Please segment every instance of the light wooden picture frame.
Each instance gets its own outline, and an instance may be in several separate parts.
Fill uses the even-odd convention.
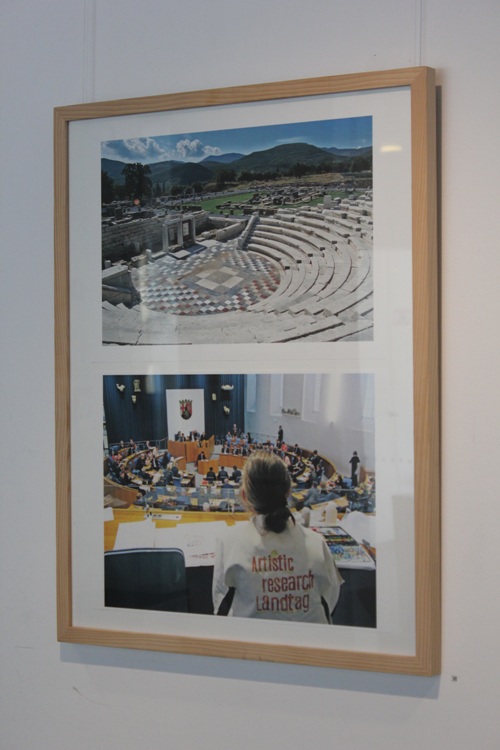
[[[54,112],[55,178],[55,324],[56,480],[58,640],[64,642],[426,676],[440,673],[440,471],[435,77],[432,68],[413,68],[261,84],[58,107]],[[102,521],[83,522],[82,498],[89,498],[90,515],[103,504],[95,488],[102,488],[102,448],[94,438],[102,435],[102,379],[111,375],[206,373],[337,373],[339,360],[345,359],[344,372],[375,372],[376,430],[377,506],[382,508],[380,527],[381,552],[380,589],[377,577],[377,629],[370,636],[353,627],[347,635],[342,628],[286,623],[225,618],[216,630],[206,616],[157,614],[150,621],[124,609],[116,619],[104,607],[100,561],[93,560],[94,551],[102,548]],[[108,140],[152,136],[165,132],[176,134],[344,117],[373,116],[374,279],[372,292],[375,297],[373,335],[339,341],[324,339],[317,343],[271,340],[248,347],[237,342],[238,358],[234,356],[235,341],[211,351],[201,343],[188,347],[160,341],[138,346],[103,341],[100,311],[101,143]],[[400,213],[389,202],[401,192],[408,209]],[[386,406],[383,401],[393,388],[402,400]],[[401,600],[393,613],[388,601],[393,594]],[[91,570],[90,583],[83,580],[87,561]],[[406,453],[397,446],[400,440],[411,447]],[[410,621],[400,613],[408,608]]]

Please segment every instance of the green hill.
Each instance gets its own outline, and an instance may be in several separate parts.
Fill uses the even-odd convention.
[[[158,182],[168,185],[189,185],[196,181],[205,182],[211,179],[213,173],[201,164],[187,162],[187,163],[171,160],[169,161],[159,162],[148,165],[150,170],[149,177],[153,185]],[[107,173],[115,183],[119,185],[124,184],[124,178],[122,171],[126,165],[125,162],[103,158],[101,161],[101,169]]]
[[[309,166],[314,166],[330,162],[333,164],[338,159],[333,155],[328,154],[325,150],[305,143],[296,143],[292,144],[284,144],[262,151],[254,152],[230,164],[232,168],[238,171],[264,171],[277,170],[282,171],[290,168],[297,163],[307,164]]]
[[[281,144],[280,145],[241,157],[235,154],[227,154],[228,160],[223,157],[210,158],[201,162],[183,162],[171,160],[149,164],[150,173],[149,177],[153,185],[159,183],[169,187],[175,185],[188,186],[196,182],[205,183],[216,178],[216,174],[220,169],[229,168],[237,175],[243,173],[287,173],[297,165],[305,166],[309,174],[316,168],[320,171],[355,171],[371,169],[372,147],[356,149],[321,148],[305,143]],[[118,186],[124,183],[122,171],[127,164],[124,162],[102,158],[101,167]]]

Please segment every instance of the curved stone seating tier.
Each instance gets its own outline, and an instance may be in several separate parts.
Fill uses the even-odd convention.
[[[266,310],[267,311],[274,311],[277,301],[285,300],[289,300],[301,286],[306,276],[306,269],[303,263],[294,267],[287,265],[280,284],[273,294],[265,299],[250,305],[248,309],[255,312]],[[249,247],[250,251],[264,254],[268,254],[268,248],[252,243]]]
[[[245,310],[197,315],[178,315],[152,311],[142,303],[130,309],[123,304],[115,305],[103,302],[103,343],[147,345],[226,343],[256,343],[260,342],[370,340],[373,326],[372,222],[370,201],[352,203],[348,201],[332,208],[313,207],[297,211],[279,210],[274,216],[256,217],[245,241],[244,252],[266,257],[279,271],[279,284],[268,296],[249,303]]]
[[[284,255],[289,257],[292,261],[298,264],[307,261],[308,255],[306,251],[302,247],[298,247],[297,243],[293,243],[290,239],[282,235],[280,236],[271,234],[261,230],[257,230],[253,233],[252,242],[258,242],[264,246],[276,249]]]
[[[264,255],[274,261],[284,270],[288,270],[292,268],[294,264],[291,256],[272,244],[267,242],[252,241],[247,244],[247,250],[254,252],[258,254]]]
[[[296,273],[292,283],[283,295],[279,298],[275,295],[264,303],[264,309],[273,312],[289,311],[291,302],[303,294],[307,294],[314,284],[314,272],[310,271],[305,267],[301,266]]]
[[[107,314],[103,316],[103,342],[116,344],[119,332],[119,343],[133,345],[201,344],[228,343],[268,343],[294,341],[299,339],[315,341],[338,341],[352,338],[370,329],[374,321],[366,319],[345,325],[341,318],[334,315],[320,320],[314,315],[302,314],[298,317],[290,312],[275,315],[265,311],[217,314],[206,316],[163,316],[164,319],[173,319],[174,325],[162,326],[158,321],[144,320],[140,312],[131,309],[121,314],[121,329],[117,331],[115,324],[109,321]]]
[[[248,309],[254,311],[266,310],[266,303],[270,302],[271,303],[274,298],[279,297],[286,294],[287,291],[294,281],[294,274],[289,265],[288,267],[282,269],[280,276],[280,282],[278,287],[270,297],[250,305]],[[249,248],[250,253],[254,251]]]
[[[319,274],[319,263],[318,259],[313,259],[314,261],[310,267],[304,267],[304,278],[300,279],[300,283],[294,288],[293,292],[279,299],[273,295],[273,306],[265,308],[276,312],[287,311],[293,311],[292,308],[300,299],[307,299],[316,298],[318,289],[322,288],[318,280]]]
[[[308,258],[313,256],[319,250],[316,246],[306,241],[296,232],[294,237],[292,232],[285,232],[280,228],[274,228],[270,231],[266,229],[259,229],[254,232],[252,239],[255,240],[261,239],[271,244],[274,242],[278,243],[278,246],[283,246],[283,251],[287,253],[291,253],[292,258],[297,262],[303,262]]]

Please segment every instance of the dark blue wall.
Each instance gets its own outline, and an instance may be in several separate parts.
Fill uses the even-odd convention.
[[[239,428],[244,429],[245,375],[113,375],[103,377],[103,400],[109,446],[132,438],[136,441],[151,440],[159,440],[169,437],[173,440],[173,435],[169,435],[166,405],[166,389],[203,389],[205,394],[205,428],[207,436],[223,436],[235,422]],[[140,380],[141,393],[137,393],[137,400],[134,405],[131,398],[134,391],[133,382],[135,378]],[[234,385],[234,390],[229,392],[220,390],[222,384]],[[223,404],[229,406],[231,413],[227,417],[223,412]],[[124,392],[120,393],[116,387],[117,383],[126,385]],[[218,401],[212,402],[212,393],[216,393]]]

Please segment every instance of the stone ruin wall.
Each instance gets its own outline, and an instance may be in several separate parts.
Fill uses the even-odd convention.
[[[215,236],[216,240],[220,242],[224,242],[237,236],[241,235],[246,226],[246,222],[238,222],[217,230]]]
[[[167,217],[155,217],[148,219],[134,220],[126,223],[102,227],[102,266],[106,260],[115,263],[121,260],[128,260],[132,257],[141,253],[148,249],[156,251],[161,249],[163,245],[162,236],[162,227]],[[196,234],[200,233],[209,227],[209,217],[205,211],[194,215],[195,220]]]

